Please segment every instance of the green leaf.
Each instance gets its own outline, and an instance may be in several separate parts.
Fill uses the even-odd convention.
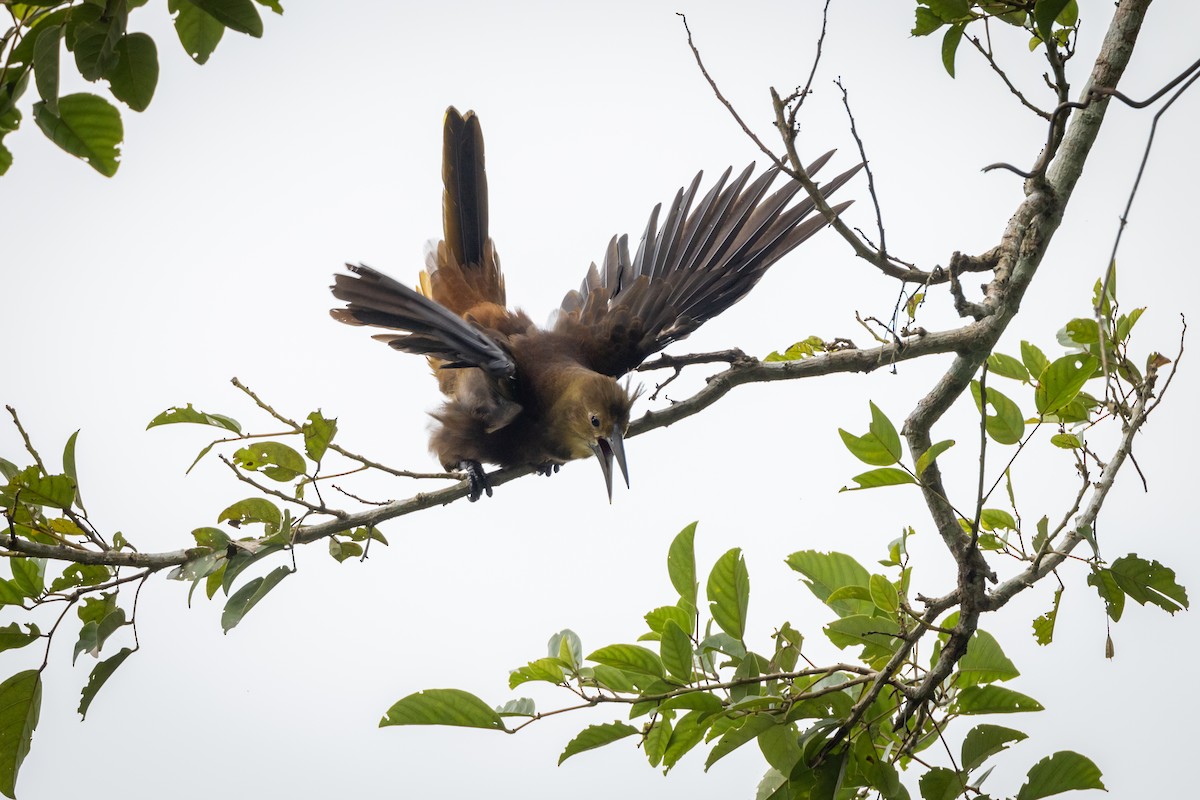
[[[764,362],[781,362],[802,360],[826,351],[825,342],[818,336],[811,336],[790,346],[782,353],[775,350],[764,358]]]
[[[74,648],[72,663],[74,664],[79,655],[85,652],[97,657],[106,641],[114,632],[127,623],[124,609],[115,605],[115,595],[107,595],[104,608],[111,608],[100,621],[89,619],[81,628],[79,637]],[[79,615],[83,616],[82,608]]]
[[[1052,642],[1054,630],[1062,593],[1061,588],[1055,591],[1053,605],[1050,611],[1034,620],[1032,624],[1035,639],[1039,645],[1047,645]]]
[[[240,425],[236,420],[224,415],[207,413],[194,409],[193,405],[189,403],[185,408],[174,407],[170,408],[156,416],[147,426],[147,430],[157,426],[178,423],[194,423],[217,427],[236,433],[241,434],[242,430]]]
[[[70,508],[74,501],[76,493],[75,483],[66,475],[54,475],[44,476],[35,465],[24,469],[9,482],[9,488],[14,494],[18,493],[19,502],[40,506],[47,506],[65,510]]]
[[[113,656],[101,662],[94,667],[89,676],[88,682],[82,691],[81,700],[78,711],[84,719],[89,708],[96,695],[108,679],[134,650],[126,647]]]
[[[995,413],[987,415],[986,428],[988,435],[1000,444],[1010,445],[1019,442],[1024,435],[1025,423],[1024,417],[1016,403],[997,390],[989,386],[986,390],[987,404]],[[971,381],[971,390],[977,409],[983,411],[981,384],[977,381]]]
[[[73,44],[76,66],[81,76],[88,81],[95,81],[107,75],[117,62],[116,44],[125,32],[126,14],[118,13],[107,17],[102,15],[93,21],[86,21],[76,25],[77,20],[72,20],[73,36]]]
[[[0,605],[22,605],[26,595],[15,581],[0,579]]]
[[[711,571],[707,584],[707,596],[710,603],[710,612],[713,619],[721,629],[736,639],[741,640],[744,636],[750,588],[747,568],[740,548],[733,548],[719,558]]]
[[[10,798],[15,798],[15,784],[21,764],[29,751],[33,733],[37,726],[40,712],[41,690],[40,670],[26,670],[12,676],[0,684],[0,792]]]
[[[918,460],[915,467],[915,471],[918,477],[922,476],[931,463],[932,464],[939,455],[947,450],[955,444],[955,440],[945,440],[933,444],[924,452]]]
[[[588,750],[595,749],[635,734],[639,733],[638,729],[620,721],[609,723],[589,726],[582,731],[573,739],[569,742],[558,760],[558,765],[562,764],[565,760],[574,755]]]
[[[245,584],[228,599],[222,614],[221,623],[223,630],[226,634],[232,629],[237,626],[247,613],[272,589],[292,572],[291,568],[284,566],[279,566],[265,576],[255,578]]]
[[[1058,15],[1055,21],[1061,25],[1067,27],[1074,27],[1078,20],[1078,7],[1077,0],[1068,0],[1062,11]]]
[[[8,558],[14,581],[27,597],[36,597],[42,594],[45,589],[44,578],[46,566],[46,559],[42,558],[33,559],[13,556]]]
[[[1058,16],[1062,13],[1068,4],[1069,0],[1037,0],[1034,7],[1033,14],[1036,30],[1043,40],[1050,40],[1053,34],[1052,30],[1053,24]]]
[[[990,374],[1026,382],[1030,380],[1029,371],[1021,361],[1013,357],[1000,353],[992,353],[987,360],[988,369]]]
[[[1068,322],[1059,336],[1060,342],[1064,337],[1070,342],[1068,346],[1075,345],[1081,346],[1098,344],[1100,340],[1100,329],[1095,319],[1087,318],[1077,318]]]
[[[64,448],[63,459],[64,472],[75,487],[75,496],[73,501],[76,506],[83,509],[78,486],[75,451],[79,430],[76,430],[69,438]],[[87,535],[81,529],[77,535]],[[78,529],[72,522],[72,526]]]
[[[885,577],[881,575],[870,575],[869,584],[870,596],[876,607],[887,614],[895,614],[899,608],[899,597],[895,586]]]
[[[263,26],[261,18],[251,0],[187,0],[194,5],[202,9],[229,29],[250,35],[259,39],[263,33]]]
[[[342,541],[335,538],[337,537],[331,537],[329,541],[329,551],[331,556],[340,563],[352,558],[358,558],[362,556],[364,551],[363,546],[351,541]]]
[[[561,684],[564,680],[564,674],[561,666],[556,658],[543,658],[511,671],[509,681],[510,689],[514,689],[523,683],[531,681],[543,681],[555,684]]]
[[[759,735],[757,740],[760,750],[768,764],[783,773],[788,775],[796,766],[803,766],[800,738],[795,725],[788,723],[771,725]]]
[[[107,76],[112,94],[136,112],[145,111],[152,99],[158,82],[159,68],[156,45],[150,36],[144,33],[133,33],[124,37],[117,43],[116,52],[119,60]]]
[[[693,710],[688,712],[675,722],[670,736],[664,749],[662,761],[664,771],[668,771],[688,752],[701,742],[709,726],[706,720],[708,716],[697,710]]]
[[[898,646],[897,637],[901,633],[894,620],[876,616],[856,615],[835,620],[825,627],[826,634],[832,643],[840,649],[853,646],[864,645],[869,649],[863,653],[868,660],[881,653],[894,653]]]
[[[969,16],[969,5],[968,0],[919,0],[924,5],[929,6],[931,11],[941,19],[948,22],[959,21]]]
[[[282,520],[282,515],[279,509],[271,502],[263,498],[252,497],[237,502],[223,510],[218,517],[218,522],[230,521],[240,525],[259,523],[265,523],[268,535],[279,530]]]
[[[1061,751],[1041,760],[1028,771],[1026,783],[1022,786],[1017,795],[1017,800],[1035,800],[1068,791],[1091,789],[1105,790],[1099,768],[1088,758],[1072,751]]]
[[[966,775],[943,767],[934,767],[921,776],[919,784],[922,800],[952,800],[964,794],[964,787],[970,783]]]
[[[644,742],[644,749],[650,765],[656,767],[661,761],[672,731],[671,722],[667,715],[662,715],[655,721],[646,735]]]
[[[675,606],[663,606],[655,609],[645,615],[645,619],[650,630],[656,634],[661,635],[667,623],[672,621],[686,633],[694,629],[694,615],[676,604]]]
[[[930,9],[918,5],[916,8],[916,18],[914,26],[911,32],[911,36],[926,36],[940,28],[945,23],[935,14]]]
[[[117,601],[117,596],[115,592],[103,592],[97,597],[86,598],[77,610],[77,614],[80,620],[85,623],[92,622],[98,623],[118,608]]]
[[[1117,321],[1117,337],[1119,342],[1124,342],[1129,336],[1134,326],[1146,309],[1143,307],[1132,310],[1128,315],[1122,314]]]
[[[673,620],[668,620],[662,632],[660,643],[661,660],[669,675],[685,685],[693,680],[693,647],[691,637]]]
[[[636,645],[616,644],[600,648],[587,656],[587,660],[629,672],[643,674],[660,678],[664,677],[663,663],[659,657],[649,649]]]
[[[255,0],[258,4],[270,9],[276,14],[281,15],[284,13],[283,8],[279,0]]]
[[[982,630],[977,630],[970,639],[966,653],[958,664],[958,682],[960,686],[971,686],[1008,680],[1018,676],[1019,672],[1011,660],[1006,657],[995,638],[990,634]]]
[[[228,559],[224,567],[219,568],[209,576],[209,582],[215,581],[215,585],[208,586],[208,594],[211,599],[217,588],[221,588],[227,596],[240,573],[252,564],[282,549],[281,545],[270,545],[258,547],[254,550],[240,549],[244,546],[252,543],[239,541],[236,545],[239,549]]]
[[[18,624],[14,622],[0,629],[0,652],[24,647],[41,638],[41,633],[36,624],[28,623],[26,632],[21,630]]]
[[[198,546],[205,547],[209,547],[216,551],[223,551],[227,549],[231,543],[231,539],[228,534],[218,528],[210,527],[202,527],[193,530],[192,534]]]
[[[989,531],[996,530],[1010,530],[1014,531],[1018,530],[1017,523],[1010,513],[1001,509],[983,509],[981,513],[981,525],[984,529]]]
[[[112,574],[108,567],[96,565],[72,564],[64,569],[63,573],[52,581],[49,590],[53,592],[57,592],[72,588],[84,586],[93,586],[106,581],[111,578]]]
[[[1078,395],[1086,381],[1093,377],[1101,361],[1093,355],[1085,357],[1077,354],[1072,354],[1056,360],[1047,367],[1040,377],[1035,396],[1035,403],[1039,413],[1043,416],[1053,414],[1069,404]]]
[[[168,9],[174,15],[174,23],[177,35],[184,49],[195,62],[202,65],[206,62],[219,43],[226,28],[222,23],[200,8],[185,0],[168,0]]]
[[[980,724],[967,733],[961,748],[962,769],[969,772],[980,766],[990,757],[1006,749],[1008,745],[1028,738],[1026,734],[1020,731],[1002,726],[987,724]]]
[[[996,713],[1018,713],[1040,711],[1044,708],[1039,702],[1028,696],[1004,687],[992,685],[990,686],[970,686],[961,691],[952,707],[958,713],[966,715]]]
[[[549,637],[548,643],[548,655],[553,658],[557,658],[573,669],[578,669],[583,659],[581,640],[575,632],[569,629],[565,629]]]
[[[1065,449],[1081,449],[1083,444],[1079,437],[1073,434],[1062,433],[1051,436],[1051,443],[1057,447]]]
[[[33,57],[37,88],[39,95],[46,104],[47,109],[52,113],[58,113],[57,103],[59,88],[60,56],[63,31],[63,25],[38,26],[41,32],[37,34],[33,52]]]
[[[1186,590],[1175,581],[1175,572],[1156,561],[1147,561],[1131,553],[1114,561],[1108,569],[1096,569],[1088,578],[1088,584],[1094,586],[1108,605],[1109,616],[1115,621],[1119,621],[1126,596],[1143,605],[1150,603],[1172,614],[1189,606]]]
[[[839,434],[846,448],[857,458],[865,463],[880,466],[887,466],[895,463],[898,459],[888,449],[886,445],[870,432],[861,437],[852,434],[839,428]]]
[[[844,586],[859,586],[865,589],[869,587],[870,573],[849,555],[837,552],[823,553],[809,550],[795,552],[787,557],[786,562],[789,567],[803,575],[805,584],[821,602],[826,603],[834,612],[843,617],[860,614],[872,614],[873,604],[869,601],[850,600],[830,601],[830,594]]]
[[[889,467],[883,467],[852,477],[859,486],[851,487],[844,486],[839,491],[843,492],[915,483],[916,481],[909,473],[901,469]]]
[[[720,739],[710,752],[705,764],[705,771],[722,758],[748,742],[754,740],[767,729],[777,724],[770,716],[764,714],[745,717],[739,726],[731,728],[722,735]]]
[[[672,585],[682,599],[690,603],[692,609],[696,607],[698,585],[696,577],[696,569],[694,551],[694,536],[697,523],[692,521],[673,540],[669,549],[667,561],[668,572]]]
[[[233,455],[233,462],[243,469],[262,472],[265,476],[278,482],[287,482],[306,472],[307,464],[302,456],[292,448],[284,444],[276,442],[256,442],[236,451]]]
[[[429,689],[408,696],[396,702],[380,721],[380,727],[407,725],[438,725],[468,727],[497,730],[506,730],[502,720],[495,710],[474,695],[458,689]]]
[[[671,697],[658,704],[658,710],[663,711],[671,709],[702,711],[702,717],[708,717],[725,710],[721,700],[712,694],[705,692],[690,692]]]
[[[324,418],[318,410],[309,414],[306,422],[302,427],[306,453],[311,460],[319,463],[337,432],[337,420]]]
[[[1039,380],[1042,373],[1049,364],[1049,360],[1038,347],[1024,340],[1021,343],[1021,355],[1022,361],[1025,366],[1034,380]]]
[[[943,38],[941,50],[942,62],[944,67],[951,78],[955,78],[955,55],[962,38],[964,30],[964,24],[956,24],[949,27]]]
[[[891,463],[898,462],[903,455],[900,437],[895,427],[882,411],[871,401],[870,406],[872,418],[868,431],[878,440],[893,459]]]

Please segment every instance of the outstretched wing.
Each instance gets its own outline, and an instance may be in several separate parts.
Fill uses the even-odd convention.
[[[509,353],[494,339],[445,308],[395,280],[369,267],[346,264],[352,274],[337,274],[331,290],[336,298],[347,303],[347,307],[331,310],[332,317],[346,324],[375,326],[405,331],[406,335],[385,334],[374,337],[399,350],[429,356],[445,362],[443,368],[478,367],[494,377],[503,378],[513,375],[515,366]]]
[[[753,163],[730,182],[731,168],[724,172],[714,187],[692,208],[702,174],[677,193],[661,226],[657,222],[662,205],[654,208],[635,256],[630,259],[627,236],[614,237],[609,244],[601,270],[593,264],[579,290],[566,294],[554,329],[577,340],[582,358],[593,370],[620,377],[673,341],[681,339],[746,295],[770,266],[828,223],[822,215],[807,220],[815,205],[809,197],[789,208],[788,204],[803,188],[794,180],[767,197],[767,191],[780,170],[774,167],[750,183]],[[835,177],[820,189],[826,198],[859,171],[861,164]],[[834,153],[830,151],[807,168],[810,175],[820,169]],[[832,209],[839,213],[851,204],[845,201]]]

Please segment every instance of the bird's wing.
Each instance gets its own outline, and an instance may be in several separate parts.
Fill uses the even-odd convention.
[[[443,367],[478,367],[497,379],[514,375],[515,366],[511,356],[497,340],[432,300],[374,269],[361,265],[346,265],[352,274],[337,274],[331,290],[336,298],[347,303],[346,307],[330,311],[334,318],[347,324],[375,326],[405,331],[406,335],[385,334],[374,337],[399,350],[428,356],[446,362]]]
[[[565,295],[554,328],[577,340],[582,359],[594,370],[619,377],[668,344],[683,337],[745,296],[770,266],[828,223],[823,216],[806,219],[815,207],[810,197],[788,208],[788,204],[803,188],[794,180],[768,196],[766,192],[780,170],[772,167],[752,182],[753,163],[730,182],[731,169],[727,169],[710,191],[693,206],[702,173],[677,193],[660,226],[660,204],[652,212],[636,254],[630,258],[627,235],[611,239],[600,270],[593,263],[580,289]],[[827,197],[859,171],[861,163],[821,186],[822,196]],[[810,175],[820,169],[834,153],[830,151],[807,168]],[[847,201],[832,208],[838,214],[851,204]]]

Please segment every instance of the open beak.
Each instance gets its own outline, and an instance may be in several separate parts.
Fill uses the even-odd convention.
[[[598,438],[592,448],[601,466],[604,476],[609,499],[611,504],[613,481],[613,462],[615,458],[628,489],[629,481],[622,433],[618,424],[614,426],[608,438],[602,437]]]

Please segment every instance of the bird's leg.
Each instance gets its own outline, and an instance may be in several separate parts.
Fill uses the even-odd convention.
[[[485,492],[490,498],[493,494],[493,490],[488,481],[482,465],[479,461],[471,460],[463,460],[458,463],[457,469],[466,474],[469,485],[468,500],[475,503]]]
[[[546,461],[536,468],[536,472],[543,476],[549,476],[558,472],[559,472],[561,465],[551,461]]]

